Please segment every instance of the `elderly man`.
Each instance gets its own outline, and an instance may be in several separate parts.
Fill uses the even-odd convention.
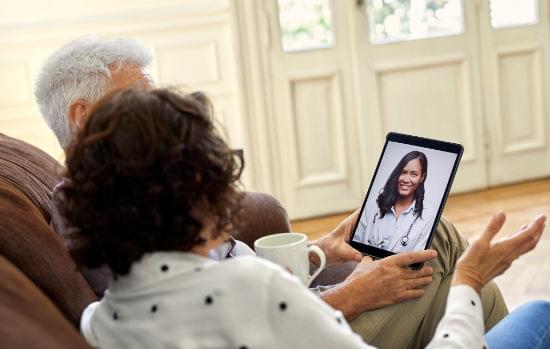
[[[324,251],[330,264],[335,265],[345,263],[354,267],[350,275],[341,275],[342,282],[335,285],[316,289],[322,299],[335,308],[342,311],[353,327],[366,341],[381,348],[422,347],[428,343],[443,313],[455,262],[468,245],[449,221],[443,218],[438,227],[432,246],[437,252],[436,259],[430,251],[406,253],[375,261],[361,255],[347,244],[354,223],[357,218],[358,211],[345,220],[328,235],[311,243],[320,246]],[[82,126],[94,103],[113,90],[132,86],[151,88],[154,84],[146,69],[152,63],[152,54],[135,39],[121,38],[107,41],[87,36],[70,43],[53,54],[44,65],[37,83],[36,96],[43,116],[64,149],[69,144],[72,134]],[[490,328],[507,314],[506,306],[498,289],[495,284],[490,284],[482,290],[486,329]],[[216,251],[210,251],[209,256],[218,260],[254,253],[247,245],[232,239]],[[89,271],[84,273],[91,285],[104,290],[106,275],[96,271]],[[412,270],[407,266],[419,262],[429,262],[422,270]],[[58,233],[63,231],[63,224],[54,215],[53,224]]]

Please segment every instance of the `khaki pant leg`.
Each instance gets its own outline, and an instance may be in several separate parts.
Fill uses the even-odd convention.
[[[438,252],[438,258],[431,263],[434,270],[433,281],[426,289],[426,293],[422,298],[397,304],[380,309],[363,313],[351,323],[353,330],[363,336],[367,343],[383,348],[422,348],[429,342],[444,312],[447,296],[456,262],[467,246],[467,242],[447,219],[442,216],[432,243],[432,248]],[[507,314],[507,310],[499,290],[494,286],[490,286],[487,291],[482,292],[482,298],[487,322],[494,324]]]

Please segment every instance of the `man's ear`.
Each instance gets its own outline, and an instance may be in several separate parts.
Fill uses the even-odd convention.
[[[69,105],[68,112],[69,124],[70,130],[75,130],[79,129],[83,126],[86,119],[89,113],[91,107],[89,103],[82,99],[78,99],[72,101]]]

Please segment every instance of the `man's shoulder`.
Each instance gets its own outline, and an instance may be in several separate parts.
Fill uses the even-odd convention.
[[[255,252],[248,245],[241,241],[235,239],[235,245],[233,249],[235,258],[236,257],[249,256],[255,256]]]

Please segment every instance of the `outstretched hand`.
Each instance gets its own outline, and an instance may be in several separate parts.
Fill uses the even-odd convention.
[[[501,274],[509,268],[512,262],[520,256],[533,249],[537,244],[541,236],[545,226],[546,216],[540,215],[533,220],[530,224],[521,228],[513,234],[494,242],[492,240],[502,227],[505,221],[505,217],[504,213],[497,213],[492,218],[481,237],[468,248],[457,263],[453,281],[453,285],[465,284],[471,286],[479,293],[482,287],[493,278]]]
[[[312,241],[311,244],[319,246],[323,251],[327,259],[327,265],[330,265],[342,263],[350,261],[355,261],[360,262],[362,258],[362,254],[349,245],[348,243],[351,237],[352,231],[357,221],[360,212],[359,208],[339,224],[332,232],[317,240]]]

